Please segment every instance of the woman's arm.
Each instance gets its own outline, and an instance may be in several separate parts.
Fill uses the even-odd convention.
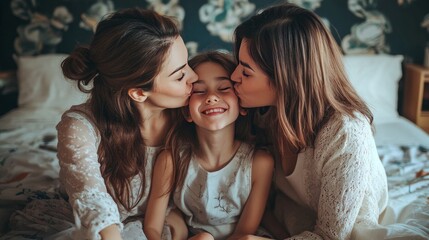
[[[353,228],[370,184],[380,184],[378,183],[369,183],[370,176],[375,174],[375,169],[370,168],[370,161],[380,161],[376,154],[376,148],[369,123],[363,120],[356,119],[345,121],[333,121],[323,128],[316,139],[314,153],[314,168],[320,168],[319,178],[320,186],[320,192],[317,204],[317,219],[313,232],[306,232],[292,237],[299,239],[303,239],[311,237],[315,239],[350,239]]]
[[[93,126],[85,116],[75,112],[69,112],[63,116],[57,127],[58,135],[58,156],[60,167],[60,180],[69,197],[69,201],[73,209],[76,226],[79,234],[91,239],[99,239],[102,231],[110,226],[120,232],[122,225],[117,205],[107,191],[103,177],[101,175],[100,166],[97,153],[98,147],[98,136]]]
[[[162,232],[165,220],[166,212],[168,205],[170,194],[169,190],[171,190],[173,171],[173,165],[171,153],[167,151],[162,151],[159,155],[155,163],[152,177],[152,181],[151,190],[149,196],[147,208],[145,215],[144,224],[144,230],[146,237],[150,240],[161,239]]]
[[[256,231],[261,221],[264,211],[269,192],[270,186],[272,179],[273,170],[274,166],[274,162],[272,156],[268,153],[264,151],[256,151],[253,161],[252,170],[252,188],[248,199],[247,200],[244,208],[234,232],[228,239],[238,239],[250,234],[254,234]]]

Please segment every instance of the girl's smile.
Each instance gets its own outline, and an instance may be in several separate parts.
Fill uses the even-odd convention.
[[[227,112],[227,109],[221,108],[213,108],[205,110],[202,113],[206,115],[214,115],[224,113],[226,110]]]

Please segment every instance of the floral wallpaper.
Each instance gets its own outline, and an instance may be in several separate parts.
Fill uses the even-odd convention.
[[[1,8],[0,29],[0,70],[8,70],[16,68],[12,55],[35,55],[51,53],[66,53],[71,51],[77,43],[89,43],[94,28],[99,20],[108,13],[122,8],[137,6],[152,9],[160,13],[174,17],[178,20],[182,34],[191,55],[203,50],[217,48],[232,50],[232,37],[235,27],[242,21],[267,6],[282,1],[254,0],[97,0],[2,0],[0,4]],[[404,55],[408,60],[421,64],[423,60],[424,47],[429,43],[429,1],[425,0],[289,0],[289,1],[316,12],[331,30],[345,54],[375,54],[384,53]]]

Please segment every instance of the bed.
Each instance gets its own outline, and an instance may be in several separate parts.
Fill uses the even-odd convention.
[[[0,117],[0,224],[1,229],[0,236],[6,233],[10,227],[9,218],[11,214],[33,199],[60,198],[58,177],[59,166],[56,154],[57,135],[55,127],[63,111],[73,105],[85,101],[88,96],[79,92],[76,87],[62,76],[59,65],[66,55],[60,54],[52,54],[33,57],[18,57],[16,61],[18,66],[17,75],[19,94],[17,108]],[[429,237],[429,180],[422,175],[429,171],[429,135],[412,123],[398,114],[397,110],[398,94],[398,83],[402,76],[401,67],[403,56],[383,55],[359,55],[357,56],[344,56],[344,62],[347,73],[358,94],[367,102],[374,114],[375,136],[379,154],[388,175],[389,191],[389,206],[384,219],[384,224],[394,224],[413,223],[417,230]],[[13,233],[9,232],[7,236],[23,234],[18,232]]]

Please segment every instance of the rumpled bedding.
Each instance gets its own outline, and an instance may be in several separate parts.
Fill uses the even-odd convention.
[[[7,231],[10,214],[15,210],[21,208],[27,203],[35,199],[61,199],[58,176],[59,166],[56,152],[57,136],[55,126],[52,122],[42,123],[38,122],[37,124],[28,124],[24,127],[0,130],[0,203],[1,235]],[[417,145],[403,146],[395,145],[383,145],[378,147],[379,154],[387,173],[389,188],[389,205],[382,220],[383,224],[404,223],[415,227],[416,231],[420,231],[424,234],[429,234],[428,224],[429,220],[429,148]],[[401,224],[396,224],[395,228],[400,228]],[[385,234],[389,237],[396,237]]]

